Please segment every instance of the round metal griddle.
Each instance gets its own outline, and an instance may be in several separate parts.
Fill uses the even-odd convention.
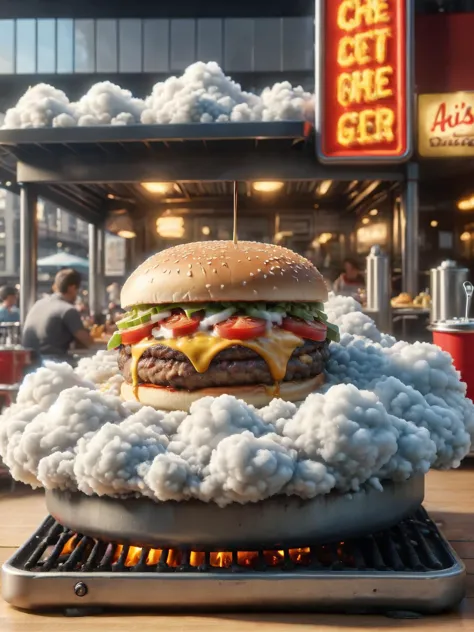
[[[176,548],[181,547],[197,550],[259,549],[267,547],[298,547],[320,542],[331,542],[364,535],[391,527],[418,508],[424,499],[424,476],[417,476],[404,483],[385,482],[383,492],[372,488],[350,495],[333,493],[306,501],[294,496],[277,496],[258,503],[240,504],[235,503],[223,508],[196,500],[179,502],[174,501],[159,503],[144,498],[117,499],[109,497],[87,496],[79,492],[46,491],[46,501],[49,512],[60,523],[78,533],[108,541],[154,548]]]

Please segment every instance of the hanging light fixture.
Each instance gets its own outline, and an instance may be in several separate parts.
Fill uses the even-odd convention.
[[[265,193],[269,193],[276,192],[280,190],[284,187],[284,182],[280,181],[258,181],[253,183],[253,189],[258,192]]]
[[[175,216],[160,216],[156,221],[156,229],[159,236],[163,238],[175,239],[179,239],[183,237],[185,232],[184,221],[183,217]]]
[[[318,189],[318,193],[321,197],[322,196],[326,195],[329,191],[333,183],[332,180],[324,180],[319,184]]]
[[[131,239],[136,237],[136,231],[135,233],[133,222],[127,210],[125,209],[119,209],[119,210],[112,212],[107,219],[105,226],[106,230],[119,236],[126,239]]]
[[[175,184],[171,182],[142,182],[141,186],[147,191],[154,194],[163,195],[169,193],[176,188]]]

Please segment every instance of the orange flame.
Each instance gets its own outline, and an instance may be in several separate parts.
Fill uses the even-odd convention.
[[[232,552],[224,551],[218,551],[209,553],[209,563],[212,568],[231,568],[233,561]],[[236,561],[240,567],[256,567],[260,558],[258,551],[238,551]],[[303,565],[309,565],[311,556],[310,548],[289,549],[289,558],[294,564]],[[279,566],[285,561],[285,554],[283,550],[274,550],[272,551],[264,551],[261,555],[265,564],[269,566]],[[125,567],[132,567],[139,563],[143,548],[130,545],[125,562]],[[167,565],[174,568],[179,566],[183,559],[182,551],[170,549],[167,556]],[[191,551],[189,557],[189,563],[194,569],[205,564],[205,552]],[[146,561],[146,566],[156,566],[160,561],[163,549],[149,549]],[[76,536],[72,536],[64,545],[61,555],[68,555],[73,552]],[[118,545],[112,559],[112,563],[117,563],[124,550],[123,545]],[[341,548],[344,543],[340,543]]]

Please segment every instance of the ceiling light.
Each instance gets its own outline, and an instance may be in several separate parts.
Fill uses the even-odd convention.
[[[123,238],[126,239],[131,239],[136,237],[136,233],[130,230],[119,230],[117,234],[118,236]]]
[[[362,217],[362,224],[366,225],[369,224],[370,220],[368,217],[364,217],[363,219]]]
[[[465,198],[459,201],[457,205],[459,210],[465,211],[474,210],[474,195],[467,198]]]
[[[466,242],[471,240],[471,235],[470,233],[466,231],[461,234],[460,239],[461,241]]]
[[[206,236],[209,236],[211,231],[209,226],[203,226],[201,230],[202,234]]]
[[[322,233],[317,240],[318,243],[321,244],[325,244],[329,242],[332,238],[333,237],[332,233]]]
[[[369,215],[372,216],[377,216],[379,212],[377,209],[372,209],[369,211]]]
[[[157,218],[156,225],[157,234],[163,238],[178,239],[183,237],[185,232],[184,225],[184,219],[181,217],[165,216]]]
[[[169,182],[144,182],[140,184],[144,189],[151,193],[158,194],[166,194],[170,192],[174,188],[174,184]]]
[[[262,192],[266,193],[275,192],[281,190],[284,186],[284,182],[278,181],[259,181],[253,183],[253,189],[258,192]]]
[[[319,195],[323,196],[327,194],[332,185],[332,181],[330,180],[325,180],[320,183],[318,187],[318,191]]]
[[[438,226],[439,222],[435,220],[434,220],[430,222],[430,226],[434,228],[436,228]]]

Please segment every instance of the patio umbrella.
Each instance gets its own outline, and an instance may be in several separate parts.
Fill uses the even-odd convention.
[[[89,268],[89,260],[64,252],[59,252],[57,253],[37,260],[38,267],[45,268],[64,268],[87,269]]]

